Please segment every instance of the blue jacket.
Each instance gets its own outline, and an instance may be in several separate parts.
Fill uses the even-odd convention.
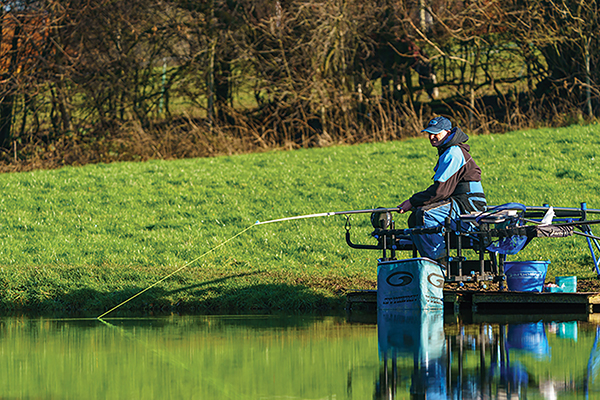
[[[433,184],[423,191],[415,194],[409,200],[414,207],[418,207],[444,201],[451,198],[457,201],[462,212],[480,211],[484,209],[486,201],[481,182],[481,170],[470,155],[470,146],[465,143],[469,138],[460,128],[455,127],[450,133],[442,145],[438,146],[438,161],[434,169]]]

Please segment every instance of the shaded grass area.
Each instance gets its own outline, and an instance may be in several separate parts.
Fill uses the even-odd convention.
[[[240,311],[273,312],[284,310],[290,311],[343,310],[344,302],[341,296],[344,287],[354,283],[348,280],[313,277],[290,276],[285,274],[263,271],[232,273],[228,274],[213,270],[211,275],[192,268],[138,295],[151,284],[152,280],[170,272],[163,268],[156,269],[150,268],[143,272],[136,269],[89,267],[79,268],[65,268],[61,276],[47,277],[53,273],[47,269],[29,268],[22,270],[18,277],[3,277],[0,283],[4,289],[0,306],[6,311],[58,311],[92,313],[125,303],[118,307],[118,311],[173,311],[213,313]]]
[[[64,310],[102,312],[130,298],[188,263],[187,267],[126,304],[123,310],[172,309],[212,312],[258,310],[314,310],[342,308],[348,289],[375,289],[377,252],[349,249],[344,240],[346,217],[336,216],[252,226],[257,221],[323,212],[393,206],[429,185],[437,155],[424,137],[405,141],[199,159],[104,164],[0,175],[3,194],[0,205],[0,307],[6,310]],[[514,201],[530,205],[578,206],[584,200],[590,208],[600,208],[600,188],[597,149],[600,142],[600,127],[592,125],[471,137],[472,153],[484,172],[483,182],[490,205]],[[538,239],[511,260],[551,260],[549,279],[557,275],[576,275],[582,279],[595,277],[584,238],[574,237],[562,239]],[[373,243],[368,214],[351,216],[353,236],[360,243]],[[406,216],[395,215],[398,227],[405,227]]]

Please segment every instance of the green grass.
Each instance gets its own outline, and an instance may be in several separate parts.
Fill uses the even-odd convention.
[[[341,306],[345,289],[375,288],[377,252],[349,249],[344,240],[345,216],[336,216],[252,226],[257,221],[322,212],[394,206],[429,184],[436,155],[425,137],[406,141],[213,158],[90,165],[82,167],[0,175],[3,194],[0,205],[0,307],[7,309],[74,310],[101,310],[114,306],[186,264],[194,262],[121,308],[128,309],[171,307],[199,310],[270,310],[274,309],[303,310]],[[530,205],[548,204],[575,208],[584,200],[590,208],[600,208],[600,169],[596,153],[600,142],[600,125],[591,125],[471,137],[472,153],[484,172],[483,182],[490,205],[514,201]],[[536,239],[514,259],[551,260],[549,276],[569,274],[583,278],[593,276],[591,259],[584,238],[574,237],[563,239]],[[355,241],[373,244],[368,214],[351,217]],[[397,216],[397,227],[405,227],[405,216]],[[248,227],[245,233],[214,249]]]

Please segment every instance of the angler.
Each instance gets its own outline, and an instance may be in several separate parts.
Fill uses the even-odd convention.
[[[459,127],[453,127],[451,121],[444,117],[436,117],[429,122],[426,128],[422,131],[428,134],[431,145],[437,149],[439,158],[434,170],[433,184],[426,189],[413,195],[399,205],[400,213],[413,211],[408,220],[408,227],[418,227],[429,228],[445,225],[445,219],[449,216],[454,224],[457,220],[459,215],[479,211],[484,211],[487,204],[481,181],[481,170],[469,153],[470,147],[466,143],[469,138]],[[414,235],[411,238],[421,256],[436,260],[444,256],[444,239],[441,233]]]

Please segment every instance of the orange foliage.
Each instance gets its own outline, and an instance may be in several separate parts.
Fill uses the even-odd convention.
[[[2,34],[0,38],[0,77],[12,76],[28,74],[33,67],[42,60],[42,50],[46,42],[48,36],[49,22],[48,18],[42,13],[26,13],[8,12],[0,17],[0,22],[2,25]]]

